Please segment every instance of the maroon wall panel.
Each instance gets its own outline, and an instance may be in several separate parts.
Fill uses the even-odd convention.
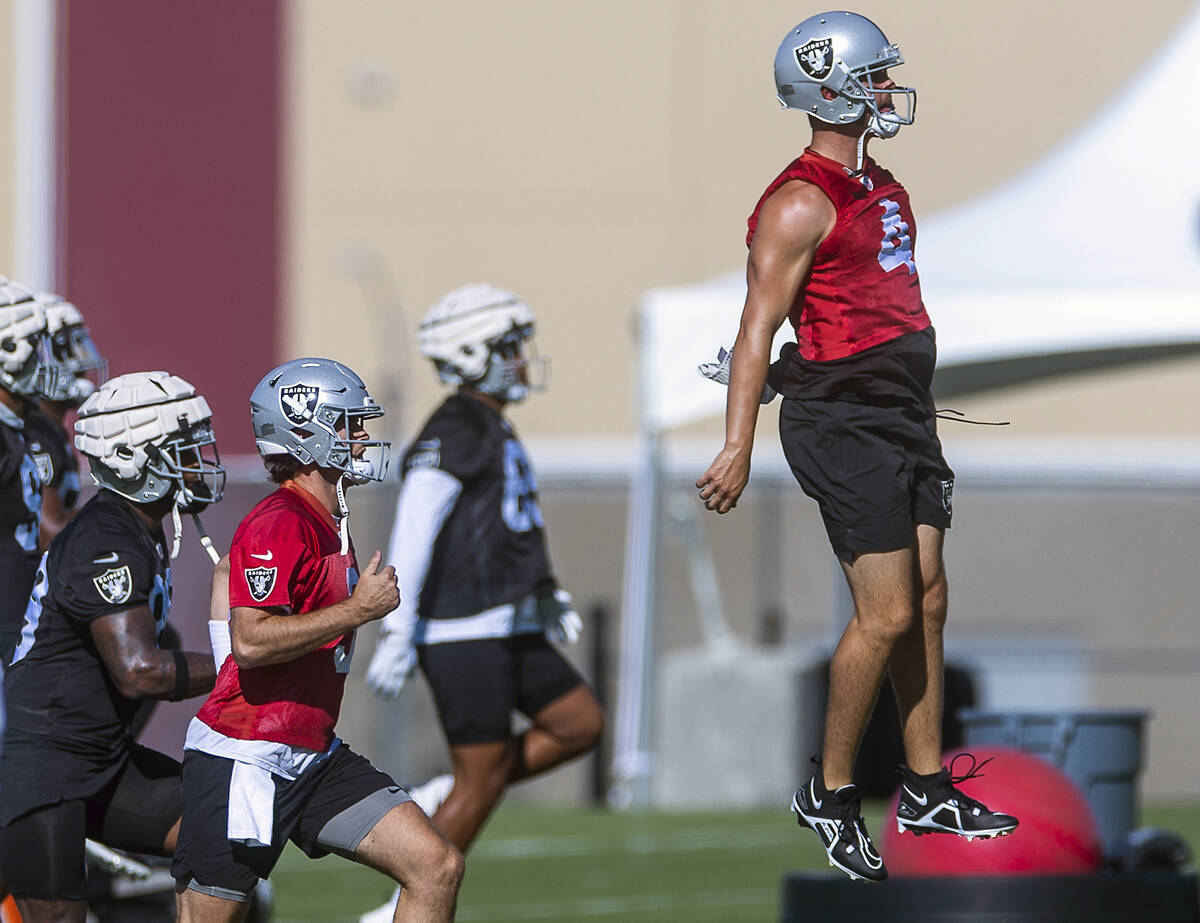
[[[60,290],[82,309],[114,374],[160,367],[192,381],[212,405],[219,444],[224,452],[253,452],[247,401],[252,387],[280,356],[282,11],[280,0],[207,0],[199,4],[152,0],[60,0],[62,162],[59,210]]]

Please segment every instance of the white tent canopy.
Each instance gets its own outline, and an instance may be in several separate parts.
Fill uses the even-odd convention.
[[[916,254],[924,298],[938,332],[939,368],[964,368],[990,362],[1096,351],[1200,345],[1200,175],[1189,159],[1200,146],[1200,126],[1191,89],[1200,55],[1200,12],[1197,8],[1139,76],[1134,79],[1074,137],[1029,171],[965,204],[920,222]],[[622,625],[623,645],[613,775],[632,786],[634,803],[641,801],[650,755],[646,697],[652,694],[653,541],[657,499],[658,441],[662,431],[724,412],[725,389],[699,379],[695,368],[734,340],[746,291],[743,270],[704,283],[648,291],[639,304],[640,419],[644,460],[631,502]],[[1164,154],[1148,153],[1139,129],[1172,125]]]

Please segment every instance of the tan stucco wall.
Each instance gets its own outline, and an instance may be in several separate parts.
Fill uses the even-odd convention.
[[[806,120],[777,108],[771,76],[773,53],[784,31],[814,9],[773,0],[750,4],[721,0],[528,0],[426,4],[298,0],[290,5],[289,167],[285,182],[290,240],[285,284],[292,322],[284,337],[292,353],[329,352],[354,363],[383,390],[382,376],[416,364],[407,395],[409,428],[434,400],[439,386],[411,347],[411,327],[438,295],[462,282],[488,280],[520,291],[540,314],[540,349],[553,359],[552,389],[515,413],[526,435],[628,435],[632,430],[632,305],[651,286],[696,281],[744,262],[744,219],[764,185],[807,141]],[[919,123],[874,150],[909,186],[920,218],[1017,174],[1070,135],[1147,59],[1191,7],[1190,0],[1135,5],[1125,2],[1011,2],[1000,5],[914,0],[908,3],[860,2],[902,48],[909,62],[895,76],[920,90]],[[1080,419],[1068,385],[1037,386],[1030,399],[1038,427],[1056,429],[1050,403],[1076,424]],[[1180,413],[1145,399],[1138,426],[1179,428]],[[1200,366],[1193,364],[1184,382],[1200,383]],[[351,278],[366,267],[366,289]],[[1120,49],[1097,56],[1087,49]]]

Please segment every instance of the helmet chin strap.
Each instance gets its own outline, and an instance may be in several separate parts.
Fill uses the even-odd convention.
[[[176,559],[181,551],[182,539],[182,523],[180,511],[181,502],[183,497],[183,490],[176,493],[176,500],[172,506],[171,513],[173,536],[170,560]],[[198,513],[191,513],[191,517],[199,535],[200,542],[214,565],[218,564],[220,560],[220,555],[202,523]]]
[[[866,141],[869,136],[874,136],[873,126],[869,122],[868,125],[858,137],[856,148],[856,164],[855,169],[850,175],[851,178],[856,178],[865,183],[864,171],[865,165],[865,153]]]
[[[900,127],[899,123],[881,119],[878,115],[874,115],[868,120],[867,125],[858,138],[856,148],[856,169],[849,175],[853,178],[858,178],[866,185],[867,181],[863,174],[865,170],[865,154],[866,142],[869,137],[876,137],[885,139],[894,137],[898,132]]]
[[[220,555],[216,548],[214,543],[203,526],[198,513],[193,513],[191,516],[199,537],[201,543],[214,565],[218,564],[220,560]]]
[[[180,496],[181,492],[176,494],[176,499],[171,508],[171,515],[173,531],[173,538],[170,559],[175,560],[178,556],[181,550],[182,538],[182,526],[180,510]]]
[[[348,518],[350,512],[345,500],[344,482],[346,477],[344,473],[338,478],[336,485],[336,493],[339,509],[339,535],[341,543],[340,554],[345,555],[349,552]]]

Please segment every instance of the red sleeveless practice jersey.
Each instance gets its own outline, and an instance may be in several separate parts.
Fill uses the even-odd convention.
[[[820,188],[836,207],[837,220],[828,237],[818,246],[809,273],[792,304],[789,319],[795,329],[800,355],[807,360],[825,361],[842,358],[931,325],[924,308],[914,258],[916,229],[908,194],[892,175],[868,157],[864,181],[849,176],[844,165],[806,149],[767,187],[748,221],[747,247],[753,241],[762,207],[772,194],[786,183],[798,179]]]
[[[340,603],[351,595],[358,576],[354,553],[340,554],[340,536],[329,513],[304,489],[288,485],[277,490],[258,504],[237,528],[230,551],[230,607],[282,608],[290,613],[305,613]],[[317,649],[287,662],[241,670],[230,655],[220,667],[216,685],[197,715],[203,723],[231,738],[271,741],[316,750],[325,750],[332,741],[354,646],[353,631]]]

